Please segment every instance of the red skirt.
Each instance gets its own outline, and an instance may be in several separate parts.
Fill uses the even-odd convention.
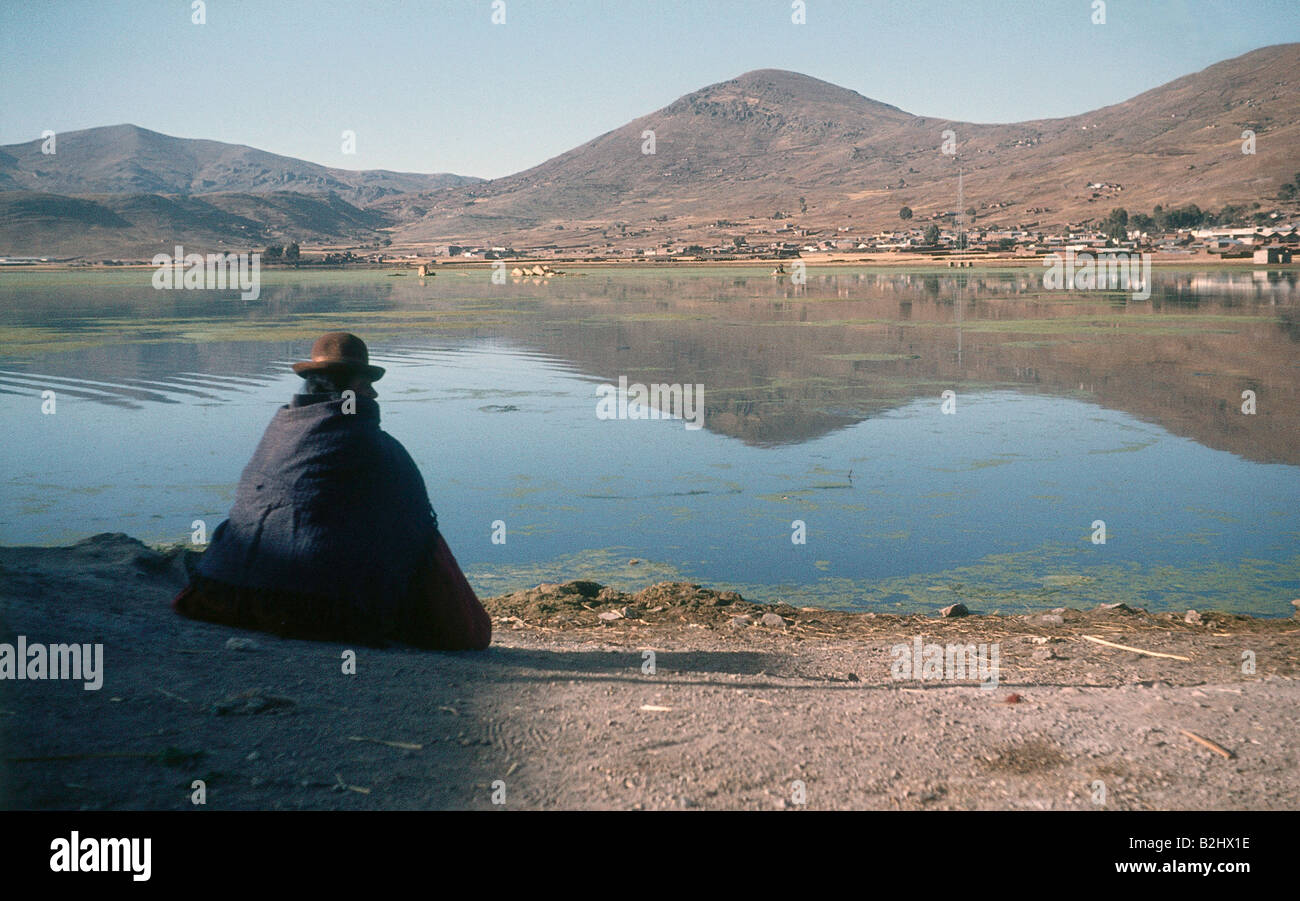
[[[294,592],[238,587],[199,575],[171,601],[175,612],[188,618],[276,634],[289,638],[328,641],[350,641],[374,646],[394,641],[432,650],[481,650],[490,646],[491,621],[440,533],[435,533],[426,561],[414,577],[408,597],[385,617],[364,616],[348,601]]]

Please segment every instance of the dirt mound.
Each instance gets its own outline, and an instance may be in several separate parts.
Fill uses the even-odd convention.
[[[485,600],[483,605],[494,618],[531,625],[564,628],[594,626],[626,620],[650,624],[690,622],[711,625],[727,622],[737,616],[774,612],[788,619],[797,618],[799,611],[788,605],[762,605],[747,601],[736,591],[719,591],[684,582],[660,582],[634,593],[626,593],[591,581],[577,580],[563,583],[544,583],[532,588]]]

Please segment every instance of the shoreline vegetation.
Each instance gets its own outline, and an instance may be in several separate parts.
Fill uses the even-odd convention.
[[[820,627],[842,636],[874,631],[882,623],[929,620],[995,624],[1022,621],[1047,623],[1072,622],[1116,611],[1141,617],[1154,628],[1209,627],[1216,621],[1278,623],[1300,618],[1300,597],[1286,602],[1287,591],[1271,593],[1276,612],[1234,605],[1226,598],[1216,607],[1204,603],[1215,589],[1231,593],[1231,583],[1251,585],[1257,597],[1261,589],[1245,571],[1208,568],[1163,566],[1137,576],[1110,569],[1094,575],[1054,565],[1046,576],[1034,569],[1002,572],[988,560],[977,565],[870,580],[831,579],[796,587],[786,584],[698,582],[670,565],[617,557],[606,550],[572,553],[554,561],[526,563],[512,568],[496,564],[482,574],[471,564],[465,570],[492,616],[509,610],[511,621],[562,630],[604,625],[633,615],[630,611],[658,606],[647,599],[666,598],[665,605],[692,609],[691,622],[729,625],[733,617],[751,616],[756,622],[767,612],[795,619],[817,616]],[[151,558],[157,566],[188,578],[207,547],[172,541],[145,541],[123,533],[100,533],[46,544],[0,544],[0,575],[8,572],[2,561],[8,556],[20,564],[89,546],[121,543],[133,549],[131,560]],[[1157,586],[1170,578],[1178,581],[1164,604],[1156,598]],[[655,626],[680,610],[641,623]],[[725,623],[712,614],[726,612]]]
[[[1041,603],[1013,606],[1014,614],[970,608],[962,601],[925,610],[890,611],[826,606],[795,606],[779,601],[746,599],[739,591],[704,586],[678,578],[654,581],[642,588],[631,587],[626,578],[617,579],[624,589],[582,578],[558,582],[544,582],[481,599],[495,620],[560,630],[605,626],[623,619],[653,626],[659,621],[643,619],[645,615],[664,614],[659,620],[673,618],[709,626],[751,626],[772,612],[787,620],[785,626],[801,620],[817,624],[822,631],[842,636],[880,631],[879,626],[863,626],[868,619],[884,624],[937,620],[941,621],[994,624],[1025,622],[1038,626],[1081,625],[1102,618],[1124,617],[1132,627],[1198,632],[1231,624],[1292,624],[1295,634],[1300,634],[1300,598],[1290,601],[1291,611],[1270,616],[1210,607],[1183,611],[1150,611],[1136,602],[1097,602],[1089,597],[1091,585],[1080,579],[1074,604]],[[0,545],[0,573],[25,572],[42,562],[87,553],[97,556],[107,547],[124,562],[149,572],[165,572],[176,578],[178,590],[195,570],[203,551],[184,543],[146,543],[126,533],[98,533],[66,545]],[[656,578],[647,572],[646,584]],[[749,617],[753,622],[732,622]]]
[[[191,780],[204,779],[214,809],[490,809],[496,780],[505,780],[509,808],[716,809],[1300,809],[1300,767],[1295,766],[1295,706],[1300,697],[1300,623],[1223,613],[1151,614],[1124,605],[1023,615],[946,617],[843,612],[753,604],[734,593],[666,582],[625,594],[586,580],[547,584],[486,600],[495,635],[487,652],[454,654],[297,641],[182,619],[167,607],[196,554],[180,545],[159,551],[123,534],[100,534],[63,548],[0,547],[0,641],[102,643],[102,691],[68,680],[0,681],[0,707],[25,725],[4,737],[0,807],[31,809],[190,809]],[[914,647],[993,649],[996,679],[982,682],[970,674],[899,670],[900,660]],[[350,651],[357,660],[353,676],[339,673]]]

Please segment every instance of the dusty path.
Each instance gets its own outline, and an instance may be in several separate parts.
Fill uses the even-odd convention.
[[[1,641],[104,643],[104,688],[93,692],[72,681],[0,681],[0,753],[6,759],[0,804],[21,808],[188,809],[193,779],[206,781],[208,808],[490,808],[495,790],[509,808],[798,808],[799,785],[807,808],[1099,808],[1117,809],[1300,808],[1295,711],[1300,698],[1300,622],[1206,614],[1203,624],[1129,611],[944,619],[754,607],[732,595],[664,585],[627,597],[585,582],[544,588],[489,601],[498,634],[485,654],[451,654],[356,647],[356,675],[343,673],[344,645],[288,641],[179,619],[165,605],[184,578],[181,556],[160,554],[124,537],[98,536],[70,549],[0,548]],[[895,680],[892,646],[922,642],[999,644],[999,685],[987,691],[973,681]],[[1145,656],[1084,640],[1084,634],[1190,660]],[[785,625],[732,625],[732,618],[776,610]],[[1206,737],[1234,756],[1225,758],[1179,731]],[[231,637],[252,638],[254,649],[227,648]],[[1243,672],[1243,652],[1254,653],[1255,673]]]

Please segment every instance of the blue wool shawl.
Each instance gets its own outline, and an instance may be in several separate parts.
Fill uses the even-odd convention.
[[[253,456],[243,471],[230,515],[214,531],[199,568],[200,575],[236,586],[297,592],[348,601],[356,612],[386,620],[405,600],[413,576],[429,552],[438,523],[417,466],[399,442],[379,428],[379,405],[371,398],[355,397],[355,413],[344,413],[340,395],[299,394],[276,412]]]

